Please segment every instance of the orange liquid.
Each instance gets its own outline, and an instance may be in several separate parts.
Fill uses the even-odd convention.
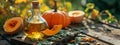
[[[46,29],[47,27],[48,26],[44,23],[29,23],[27,29],[26,31],[25,29],[25,33],[30,34],[33,32],[39,32]]]

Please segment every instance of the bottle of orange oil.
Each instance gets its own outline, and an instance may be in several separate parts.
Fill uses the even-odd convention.
[[[27,22],[27,26],[26,24],[27,29],[25,31],[26,36],[32,39],[39,40],[40,39],[41,40],[44,36],[40,31],[44,30],[49,27],[48,26],[48,25],[46,21],[42,16],[40,12],[40,5],[38,1],[33,1],[31,5],[31,9],[32,15],[29,17],[28,18],[26,22]]]

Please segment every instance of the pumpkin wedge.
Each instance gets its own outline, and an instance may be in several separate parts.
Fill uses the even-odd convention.
[[[20,17],[15,17],[8,19],[5,23],[3,27],[5,32],[8,34],[14,34],[18,32],[22,29],[23,25],[23,19]]]
[[[46,29],[43,31],[41,31],[44,35],[49,36],[55,35],[56,34],[62,29],[62,25],[54,25],[52,29]]]
[[[70,11],[68,14],[70,18],[72,23],[78,23],[82,22],[83,19],[85,14],[83,11],[79,11],[77,10],[75,11]]]

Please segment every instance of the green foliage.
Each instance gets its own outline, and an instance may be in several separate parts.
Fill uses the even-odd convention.
[[[0,15],[0,29],[2,29],[4,24],[6,20],[14,16],[7,15],[9,16]]]
[[[119,21],[120,19],[120,15],[119,17],[120,13],[119,14],[120,10],[120,1],[118,0],[88,0],[88,2],[91,2],[95,4],[95,7],[98,7],[100,11],[105,10],[109,10]]]

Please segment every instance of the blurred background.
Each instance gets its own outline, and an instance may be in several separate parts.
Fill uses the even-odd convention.
[[[58,10],[64,11],[68,13],[69,11],[80,10],[84,11],[86,13],[86,17],[88,17],[90,14],[91,16],[92,10],[97,10],[95,11],[100,13],[96,15],[100,15],[100,16],[105,18],[103,19],[108,19],[106,20],[114,22],[116,19],[119,23],[120,21],[119,22],[120,18],[120,15],[119,17],[120,13],[119,14],[120,10],[120,1],[118,0],[57,0],[57,4]],[[28,15],[28,9],[29,11],[31,6],[30,5],[33,0],[0,0],[0,26],[2,26],[4,24],[5,20],[11,17],[18,16],[25,17],[25,15]],[[40,3],[40,7],[41,5],[40,10],[42,14],[46,11],[53,9],[54,9],[54,0],[38,0]]]

